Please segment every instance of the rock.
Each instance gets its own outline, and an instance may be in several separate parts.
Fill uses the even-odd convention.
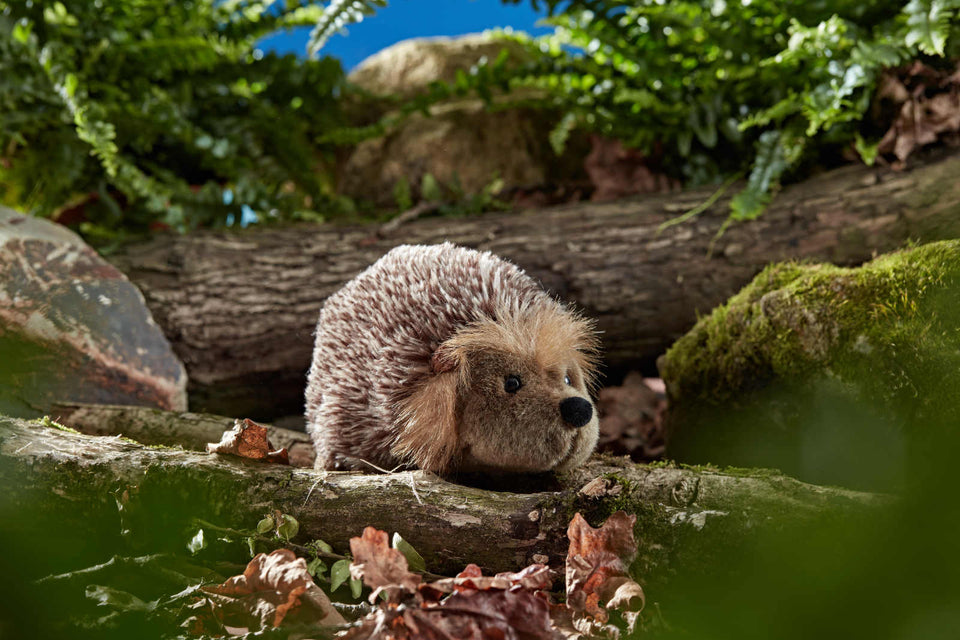
[[[430,117],[415,113],[385,136],[360,143],[341,166],[340,191],[354,199],[381,207],[396,207],[394,190],[399,181],[407,181],[416,195],[424,176],[430,173],[442,186],[457,186],[466,195],[478,194],[496,180],[502,181],[502,190],[527,189],[570,183],[587,184],[582,162],[590,146],[585,135],[572,134],[564,156],[557,156],[549,144],[549,133],[560,118],[558,114],[530,108],[504,108],[490,112],[480,99],[452,99],[433,106]],[[393,94],[408,98],[426,91],[430,83],[437,80],[452,81],[459,69],[467,71],[482,58],[493,60],[506,47],[512,59],[522,62],[528,58],[526,52],[516,43],[497,40],[487,35],[471,35],[454,38],[415,39],[398,43],[368,58],[350,76],[350,82],[373,94]]]
[[[518,43],[485,34],[470,34],[456,37],[415,38],[399,42],[368,57],[348,76],[350,82],[374,94],[393,94],[403,98],[409,98],[426,91],[431,83],[436,81],[454,82],[458,70],[467,72],[482,59],[494,62],[503,50],[507,50],[510,58],[518,63],[529,61],[530,57],[524,47]]]
[[[49,221],[26,216],[0,206],[0,346],[0,413],[20,417],[35,417],[47,413],[55,402],[82,402],[139,405],[181,411],[186,409],[186,373],[150,314],[138,289],[72,232]]]
[[[667,456],[683,462],[776,467],[807,481],[885,490],[899,487],[907,458],[937,440],[932,434],[960,436],[960,312],[960,241],[943,241],[883,256],[856,269],[789,263],[770,266],[736,296],[704,318],[658,361],[669,399]]]

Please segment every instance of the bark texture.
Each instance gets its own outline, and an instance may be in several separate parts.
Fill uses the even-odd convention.
[[[54,426],[0,417],[0,514],[10,526],[6,534],[31,539],[44,534],[50,555],[61,551],[73,567],[103,560],[73,557],[91,550],[75,541],[94,541],[108,555],[131,545],[154,554],[162,542],[181,552],[201,520],[229,529],[252,530],[263,515],[274,510],[293,515],[300,522],[299,544],[320,537],[342,554],[348,550],[348,540],[369,525],[400,534],[424,556],[430,571],[449,574],[474,561],[487,571],[515,570],[537,560],[561,568],[567,548],[566,530],[573,513],[580,511],[594,526],[619,509],[637,514],[638,572],[649,583],[662,583],[679,571],[696,571],[759,536],[780,535],[874,512],[886,500],[870,494],[813,486],[767,471],[724,473],[715,470],[641,466],[619,459],[597,458],[571,475],[562,476],[552,490],[529,493],[484,490],[450,483],[422,472],[375,475],[327,473],[160,447],[147,447],[121,438],[88,436]]]
[[[77,404],[57,404],[50,415],[57,422],[87,435],[110,436],[123,436],[147,445],[179,446],[194,451],[206,451],[206,444],[219,442],[223,433],[233,428],[235,418],[206,414],[173,412],[150,408],[121,405]],[[291,466],[313,468],[316,454],[310,437],[304,432],[264,424],[268,428],[270,443],[276,448],[287,448]]]
[[[956,237],[960,231],[960,155],[953,153],[903,172],[856,166],[830,171],[784,190],[760,219],[732,226],[718,239],[735,186],[699,217],[658,232],[660,224],[702,203],[711,193],[703,190],[600,204],[586,203],[533,211],[455,219],[439,218],[417,220],[382,234],[373,226],[305,226],[158,237],[128,247],[109,258],[142,289],[153,314],[189,371],[191,409],[262,418],[302,411],[302,390],[312,347],[312,333],[323,299],[397,244],[451,242],[495,252],[519,265],[557,296],[574,302],[600,323],[608,368],[614,371],[640,366],[651,368],[656,357],[702,315],[732,295],[769,262],[805,257],[852,266],[909,241]]]

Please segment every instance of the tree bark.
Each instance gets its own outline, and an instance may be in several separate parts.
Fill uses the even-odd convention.
[[[107,405],[74,403],[56,405],[50,413],[51,417],[59,423],[88,435],[105,435],[126,437],[147,445],[179,446],[194,451],[206,451],[206,444],[219,442],[223,433],[233,428],[236,419],[208,414],[175,412],[152,408],[121,405]],[[287,448],[291,466],[313,468],[315,459],[315,449],[309,436],[305,432],[264,424],[268,428],[270,443],[276,448]]]
[[[735,546],[821,524],[872,513],[890,500],[873,495],[805,484],[769,471],[723,473],[715,470],[635,465],[623,459],[596,458],[575,473],[553,480],[555,487],[530,493],[491,491],[451,483],[420,471],[378,475],[323,472],[161,447],[148,447],[121,438],[88,436],[51,425],[0,417],[0,521],[5,523],[4,539],[45,539],[43,562],[51,563],[59,552],[73,568],[104,561],[89,549],[95,543],[108,557],[134,545],[142,554],[182,549],[203,521],[224,529],[251,531],[265,514],[277,510],[295,517],[301,525],[295,543],[323,538],[339,553],[348,552],[348,540],[369,525],[402,535],[425,557],[429,571],[451,575],[473,561],[488,571],[514,570],[536,561],[561,569],[567,548],[566,527],[578,510],[595,526],[619,508],[638,515],[638,571],[650,585],[666,582],[677,572],[709,567]]]
[[[154,315],[188,369],[192,409],[264,419],[302,411],[302,391],[312,348],[312,334],[322,300],[390,249],[400,243],[437,243],[445,240],[494,252],[523,267],[557,296],[574,302],[600,323],[608,369],[615,373],[634,366],[650,370],[656,357],[702,315],[732,295],[769,262],[793,259],[817,259],[851,266],[910,241],[956,237],[960,230],[960,154],[955,152],[903,171],[852,166],[830,171],[783,190],[759,219],[730,226],[719,238],[736,185],[707,210],[686,223],[659,230],[661,224],[704,202],[711,189],[605,203],[584,203],[534,211],[461,218],[421,219],[379,234],[377,227],[329,225],[200,232],[185,236],[163,236],[126,247],[108,258],[141,288]]]

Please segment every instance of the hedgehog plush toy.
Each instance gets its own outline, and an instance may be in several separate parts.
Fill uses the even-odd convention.
[[[570,469],[582,463],[592,453],[598,438],[598,417],[588,392],[596,370],[598,342],[592,323],[553,299],[519,268],[489,253],[446,245],[397,247],[332,295],[321,310],[306,394],[307,428],[315,443],[318,469],[366,468],[362,460],[382,468],[417,467],[436,472],[535,472]]]

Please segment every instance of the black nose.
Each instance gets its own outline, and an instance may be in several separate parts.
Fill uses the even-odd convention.
[[[593,411],[591,403],[583,398],[579,397],[569,397],[560,402],[560,412],[562,417],[565,422],[574,427],[579,428],[585,425],[591,420]]]

